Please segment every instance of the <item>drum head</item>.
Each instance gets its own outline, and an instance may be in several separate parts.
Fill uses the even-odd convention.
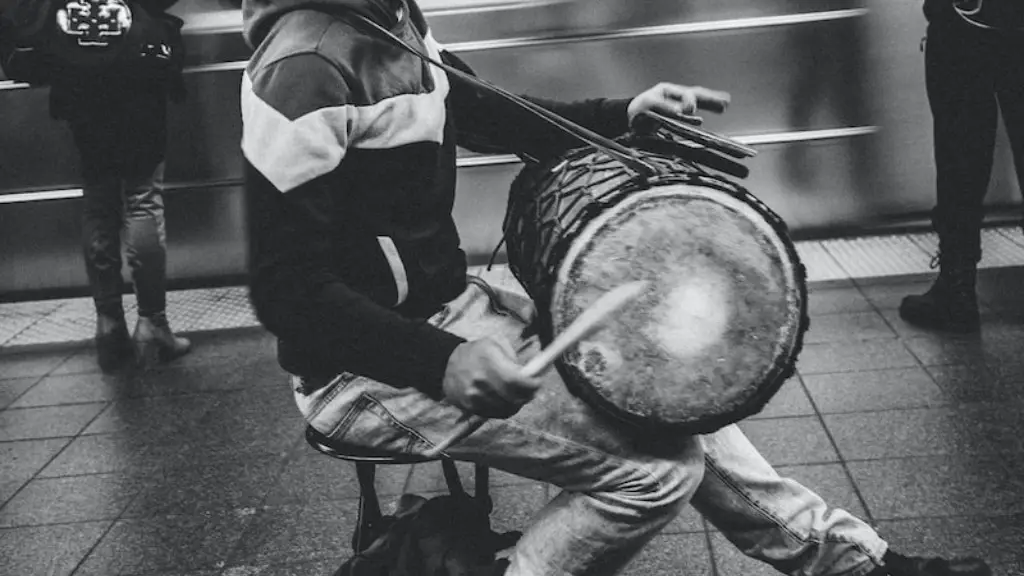
[[[806,327],[804,274],[793,247],[754,206],[720,190],[686,184],[666,184],[636,194],[589,222],[563,259],[551,302],[551,329],[555,334],[565,330],[575,318],[605,292],[630,281],[648,280],[649,290],[600,331],[579,343],[562,357],[559,367],[572,391],[617,418],[646,427],[678,428],[690,433],[707,433],[760,410],[791,373]]]

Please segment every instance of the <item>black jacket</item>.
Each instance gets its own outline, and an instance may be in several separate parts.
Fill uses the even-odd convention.
[[[433,39],[416,4],[378,0],[247,0],[244,8],[246,36],[256,50],[244,75],[242,91],[243,151],[246,159],[250,246],[251,298],[260,321],[279,338],[279,358],[286,371],[303,375],[362,374],[398,387],[413,386],[438,398],[449,355],[462,339],[426,324],[424,320],[465,289],[466,263],[452,215],[456,173],[456,146],[546,157],[576,146],[577,142],[501,99],[483,93],[346,22],[338,12],[359,11],[423,50],[456,66],[466,67]],[[627,131],[627,100],[594,100],[569,104],[533,99],[540,104],[605,135],[614,136]]]

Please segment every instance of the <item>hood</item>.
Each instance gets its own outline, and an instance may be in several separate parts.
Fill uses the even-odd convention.
[[[309,9],[327,11],[349,10],[360,14],[390,29],[395,23],[397,7],[401,5],[402,0],[243,0],[242,10],[243,16],[243,36],[250,47],[257,47],[280,16],[287,12],[298,9]]]

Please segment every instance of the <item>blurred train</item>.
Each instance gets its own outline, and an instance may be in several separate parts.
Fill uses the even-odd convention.
[[[795,237],[834,236],[925,223],[934,195],[930,116],[924,88],[923,56],[919,48],[926,26],[917,0],[420,0],[437,38],[489,80],[513,91],[563,99],[631,96],[661,80],[700,85],[732,92],[733,104],[724,116],[706,115],[706,128],[757,147],[760,155],[747,162],[752,174],[743,184],[787,220]],[[169,239],[169,271],[174,287],[239,282],[246,268],[238,98],[241,73],[250,52],[240,36],[241,15],[234,0],[181,0],[172,10],[186,21],[188,101],[172,107],[166,193]],[[84,292],[87,285],[79,251],[79,162],[65,125],[48,119],[46,90],[0,80],[0,300]],[[499,241],[509,183],[520,166],[512,156],[478,156],[462,153],[456,211],[465,249],[475,263],[485,262]],[[1020,202],[1007,140],[1001,132],[988,202],[993,219]]]

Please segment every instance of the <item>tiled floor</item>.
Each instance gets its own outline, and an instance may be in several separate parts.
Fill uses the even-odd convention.
[[[352,467],[317,454],[301,440],[302,425],[275,362],[271,339],[257,327],[194,331],[194,354],[149,374],[101,375],[85,342],[0,348],[0,574],[13,576],[58,575],[216,576],[329,575],[345,555],[354,518],[356,489]],[[979,287],[985,315],[983,334],[971,337],[938,336],[904,325],[894,311],[901,297],[927,286],[927,277],[893,277],[811,282],[812,324],[794,376],[763,413],[741,425],[771,463],[820,492],[831,503],[869,519],[896,549],[916,554],[978,553],[990,560],[1000,576],[1024,575],[1024,326],[1024,267],[983,270]],[[632,575],[761,576],[774,571],[743,556],[690,510],[658,537],[627,572]],[[499,530],[521,527],[552,493],[549,487],[496,473],[492,483],[497,505],[493,518]],[[378,486],[386,495],[442,489],[439,465],[380,468]]]

